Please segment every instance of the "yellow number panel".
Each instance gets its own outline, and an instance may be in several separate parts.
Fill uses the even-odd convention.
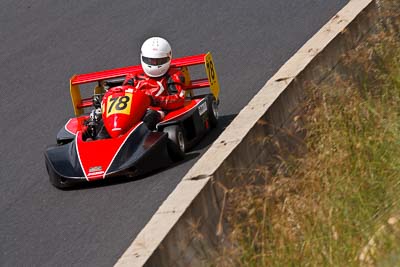
[[[215,68],[211,54],[212,53],[207,53],[205,57],[205,66],[207,75],[210,85],[210,90],[217,100],[218,99],[219,93],[219,86],[217,74]]]
[[[115,97],[109,96],[107,100],[107,108],[106,117],[107,117],[114,114],[125,114],[129,115],[130,113],[132,99],[132,95],[131,93],[127,93],[123,96]]]

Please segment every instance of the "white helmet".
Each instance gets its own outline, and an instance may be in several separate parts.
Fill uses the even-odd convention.
[[[168,42],[164,39],[159,37],[153,37],[146,40],[143,44],[141,48],[141,64],[144,71],[148,76],[153,77],[159,77],[165,74],[168,70],[170,66],[172,55],[171,47]]]

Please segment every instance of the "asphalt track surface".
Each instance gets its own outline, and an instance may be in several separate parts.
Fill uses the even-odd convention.
[[[0,103],[1,146],[0,177],[0,266],[18,266],[22,265],[39,266],[112,266],[185,174],[207,147],[277,69],[348,1],[342,0],[326,0],[192,1],[134,1],[108,0],[62,1],[38,0],[25,1],[1,0],[0,5],[0,73],[1,92]],[[221,125],[196,148],[187,161],[139,180],[132,180],[69,191],[59,191],[49,184],[44,162],[43,152],[46,146],[55,142],[55,135],[73,113],[69,97],[68,79],[73,74],[138,64],[140,44],[148,37],[154,35],[166,37],[172,45],[175,57],[198,54],[211,50],[213,54],[221,85]]]

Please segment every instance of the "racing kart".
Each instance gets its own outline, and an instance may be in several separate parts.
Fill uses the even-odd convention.
[[[191,148],[212,128],[216,126],[218,121],[219,85],[211,53],[194,56],[172,59],[171,68],[179,68],[185,77],[185,103],[182,108],[169,112],[156,126],[155,130],[150,130],[142,120],[146,111],[151,105],[151,100],[149,96],[129,85],[122,85],[127,74],[143,72],[141,66],[133,66],[85,74],[74,75],[70,80],[70,90],[75,117],[71,118],[57,134],[57,144],[47,148],[45,152],[45,160],[50,182],[57,188],[66,188],[81,182],[88,182],[117,177],[133,177],[144,174],[157,169],[166,167],[184,158],[186,152]],[[204,65],[207,78],[191,79],[189,68],[195,65]],[[86,98],[81,97],[81,87],[92,88],[94,83],[93,93]],[[200,88],[209,88],[209,92],[198,94]]]

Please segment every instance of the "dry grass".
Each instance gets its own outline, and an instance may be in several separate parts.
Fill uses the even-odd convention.
[[[272,137],[269,141],[276,145],[278,153],[276,157],[278,164],[269,171],[264,183],[255,183],[233,189],[227,194],[226,219],[229,225],[228,237],[232,246],[224,248],[220,258],[213,264],[222,266],[400,266],[400,260],[400,104],[400,68],[399,3],[388,1],[394,8],[385,18],[385,31],[372,37],[363,45],[345,55],[343,59],[346,76],[335,73],[331,78],[334,82],[309,90],[309,99],[305,106],[305,114],[300,118],[307,133],[303,145],[307,152],[302,149],[288,155],[285,143]]]

